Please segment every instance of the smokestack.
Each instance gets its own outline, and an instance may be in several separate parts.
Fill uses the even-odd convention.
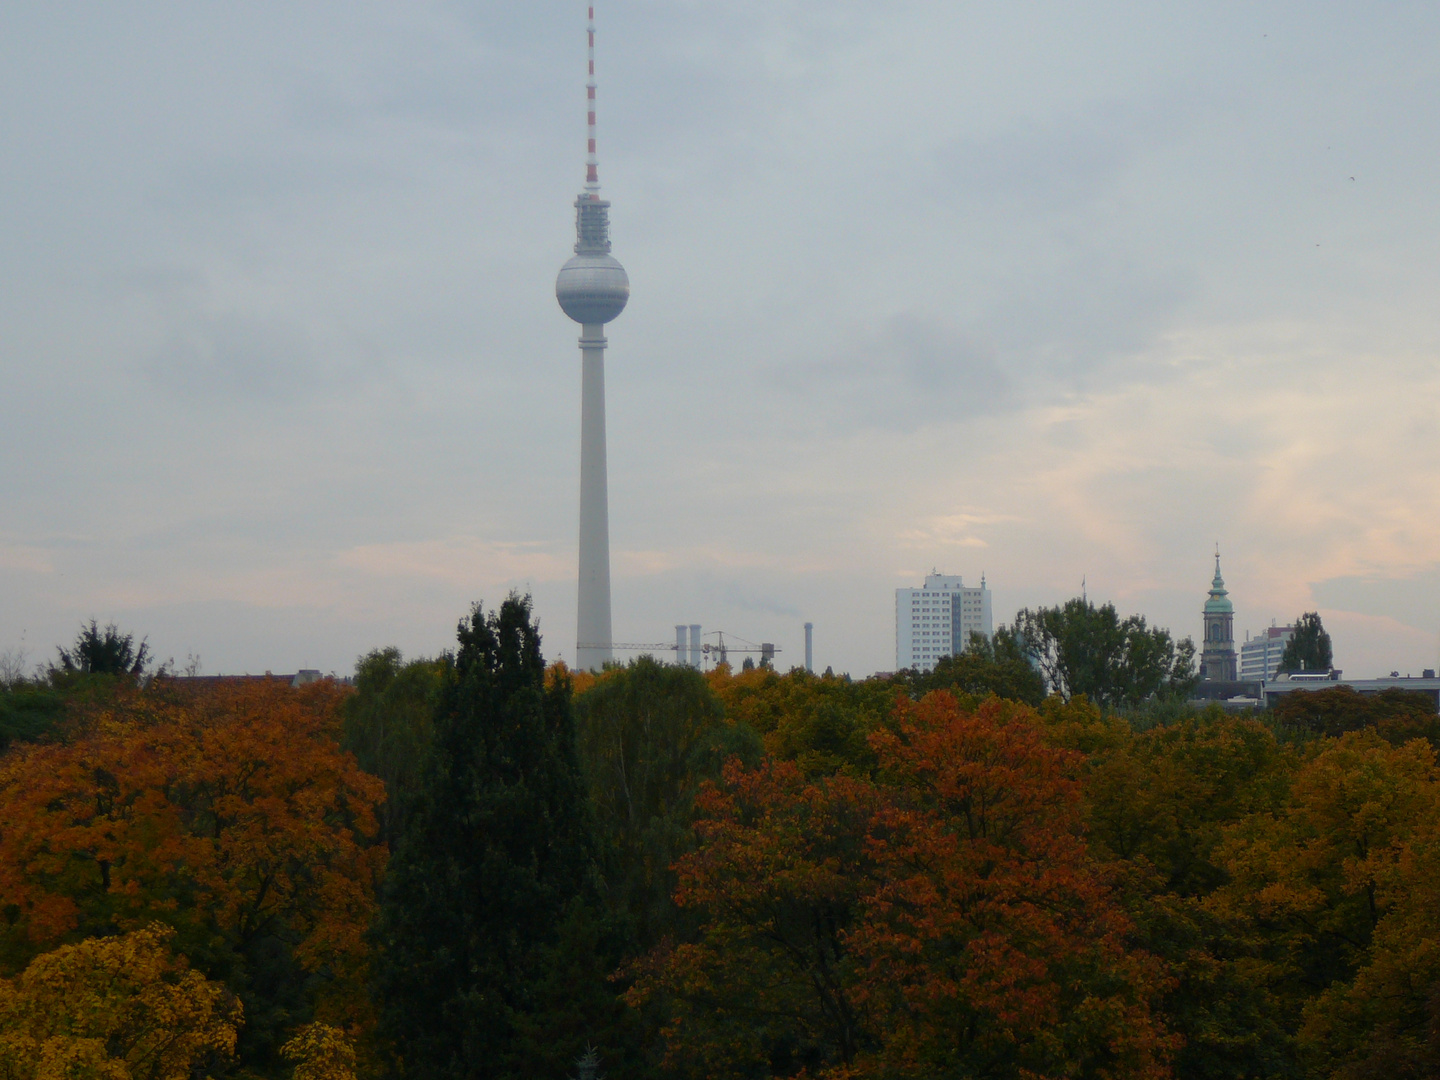
[[[681,666],[687,666],[687,625],[678,623],[675,627],[676,635],[676,665]]]
[[[805,668],[807,672],[813,672],[813,623],[807,621],[804,625],[805,637]]]
[[[689,628],[690,646],[690,662],[692,666],[698,669],[702,667],[702,655],[701,624],[691,624]]]

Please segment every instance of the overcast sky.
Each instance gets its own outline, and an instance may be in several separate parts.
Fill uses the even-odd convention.
[[[1197,638],[1218,540],[1239,636],[1318,607],[1348,675],[1436,667],[1440,640],[1440,7],[1432,3],[1116,3],[601,0],[598,42],[601,177],[633,300],[608,331],[610,504],[616,640],[666,641],[679,621],[781,646],[781,667],[803,659],[803,621],[814,621],[816,664],[861,675],[894,666],[894,591],[934,568],[992,586],[997,620],[1080,592]],[[358,653],[393,643],[412,656],[445,648],[470,601],[533,592],[549,658],[573,659],[580,385],[576,327],[555,306],[552,280],[573,245],[573,198],[583,179],[584,6],[581,2],[6,3],[0,22],[0,646],[44,661],[91,616],[147,636],[160,658],[199,655],[204,672],[350,670]]]

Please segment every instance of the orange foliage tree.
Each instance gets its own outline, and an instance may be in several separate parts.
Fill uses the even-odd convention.
[[[779,1074],[924,1076],[928,1075],[1163,1077],[1172,1043],[1150,1009],[1166,983],[1157,963],[1129,942],[1130,927],[1083,840],[1076,754],[1046,744],[1033,710],[991,701],[970,712],[942,692],[897,705],[892,727],[869,736],[878,767],[874,780],[842,775],[808,781],[794,764],[771,764],[749,773],[735,765],[701,797],[700,849],[680,861],[678,902],[702,920],[695,940],[660,950],[642,966],[632,999],[664,1001],[672,1011],[666,1034],[669,1063],[683,1073],[700,1061],[703,1075]]]
[[[192,693],[169,687],[127,693],[96,713],[71,741],[17,748],[0,761],[0,891],[5,900],[7,962],[14,971],[29,957],[62,941],[133,930],[157,919],[177,928],[176,947],[208,974],[226,980],[242,996],[249,1016],[262,1012],[275,1031],[254,1022],[245,1034],[267,1042],[257,1052],[272,1058],[283,1028],[316,1008],[323,1018],[352,1023],[364,1010],[365,937],[386,850],[370,844],[383,787],[337,748],[338,706],[345,691],[325,682],[298,691],[279,684],[214,687]],[[278,980],[306,986],[303,992],[256,1007],[256,996]]]

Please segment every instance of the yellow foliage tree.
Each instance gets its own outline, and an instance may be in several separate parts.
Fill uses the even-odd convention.
[[[356,1055],[352,1044],[341,1030],[319,1022],[302,1027],[290,1041],[285,1044],[281,1052],[286,1059],[296,1063],[292,1080],[356,1080]]]
[[[1440,776],[1434,749],[1422,738],[1395,747],[1368,729],[1324,740],[1318,753],[1297,772],[1283,812],[1255,814],[1229,829],[1220,854],[1232,880],[1213,897],[1222,906],[1250,915],[1271,939],[1265,974],[1273,993],[1291,997],[1301,1047],[1308,1050],[1317,1075],[1344,1077],[1435,1075],[1440,1059],[1436,1023],[1440,970],[1435,941],[1440,928]]]
[[[228,1059],[233,1052],[242,1009],[221,983],[207,981],[167,947],[174,930],[157,923],[120,937],[93,938],[40,955],[14,980],[0,980],[0,1077],[4,1080],[187,1080],[212,1063]]]
[[[846,676],[817,676],[799,669],[782,674],[766,666],[733,673],[728,664],[719,664],[706,677],[713,693],[720,699],[729,722],[744,724],[761,736],[767,753],[780,760],[794,760],[808,776],[827,775],[839,772],[862,774],[874,766],[873,755],[867,740],[870,733],[883,726],[899,698],[907,696],[902,688],[884,680],[853,681]]]
[[[1306,983],[1327,983],[1359,959],[1388,906],[1379,882],[1390,874],[1408,836],[1433,810],[1437,796],[1435,751],[1421,739],[1394,748],[1373,732],[1352,732],[1327,743],[1294,777],[1289,805],[1280,814],[1257,813],[1229,829],[1219,857],[1233,879],[1220,896],[1227,903],[1247,910],[1268,924],[1283,928],[1290,957],[1299,965],[1319,944],[1328,967],[1307,972]]]

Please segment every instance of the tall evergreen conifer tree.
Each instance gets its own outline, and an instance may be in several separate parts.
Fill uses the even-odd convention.
[[[459,649],[443,678],[423,783],[390,866],[378,931],[377,988],[383,1026],[405,1080],[479,1080],[540,1075],[584,1047],[585,1031],[566,1030],[586,1024],[583,1016],[557,1014],[554,983],[577,924],[593,925],[597,890],[593,834],[577,761],[568,680],[546,683],[538,630],[532,622],[530,600],[512,595],[497,612],[483,613],[479,603],[459,626]],[[599,985],[566,987],[578,999],[605,999],[602,970],[580,976]]]

